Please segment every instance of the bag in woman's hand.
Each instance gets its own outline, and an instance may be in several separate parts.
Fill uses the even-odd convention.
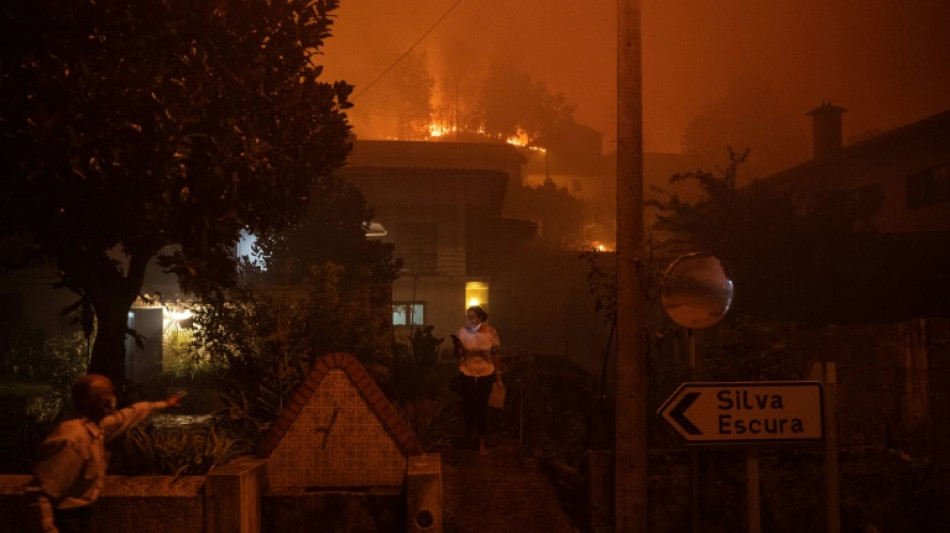
[[[499,381],[493,382],[491,393],[488,400],[488,406],[497,409],[503,409],[505,404],[506,390],[505,385]]]

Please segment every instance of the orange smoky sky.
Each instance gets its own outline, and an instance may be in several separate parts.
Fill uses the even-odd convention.
[[[892,129],[950,108],[950,0],[641,0],[644,143],[647,151],[680,152],[682,132],[692,117],[722,97],[734,78],[753,75],[766,79],[786,110],[801,117],[802,129],[810,125],[805,113],[826,100],[849,109],[844,119],[844,137]],[[447,46],[463,47],[473,66],[499,54],[576,105],[575,119],[603,133],[605,151],[616,148],[616,1],[520,0],[343,0],[324,52],[327,79],[343,79],[355,85],[357,95],[430,29],[414,50],[426,52],[432,73],[438,78],[438,64]],[[444,19],[432,29],[432,25],[448,11]]]

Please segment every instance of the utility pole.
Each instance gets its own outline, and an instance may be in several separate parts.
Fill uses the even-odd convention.
[[[643,311],[643,294],[637,277],[637,259],[643,239],[643,180],[640,0],[618,0],[617,99],[617,324],[615,439],[615,496],[614,531],[618,533],[648,533],[647,473],[647,385],[646,344]]]

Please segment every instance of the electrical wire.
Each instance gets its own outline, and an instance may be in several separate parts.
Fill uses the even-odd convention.
[[[463,1],[461,0],[456,0],[454,4],[447,9],[410,47],[382,72],[371,82],[367,85],[357,94],[348,100],[354,101],[371,88],[383,77],[388,73],[416,47],[430,33]]]

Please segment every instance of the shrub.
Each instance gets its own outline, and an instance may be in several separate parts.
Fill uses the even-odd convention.
[[[58,335],[44,340],[38,337],[22,338],[12,345],[21,347],[30,357],[22,358],[23,353],[16,357],[20,361],[12,378],[19,382],[31,382],[43,385],[40,389],[32,389],[42,393],[29,402],[25,414],[41,423],[47,423],[60,419],[66,411],[72,407],[71,389],[74,382],[86,372],[90,343],[79,331],[71,334]]]
[[[76,379],[84,373],[87,361],[88,343],[80,334],[62,335],[45,340],[38,334],[20,333],[3,338],[0,358],[9,372],[0,383],[0,426],[3,430],[0,434],[0,472],[28,473],[37,448],[43,437],[72,405],[71,388]]]
[[[194,342],[194,331],[190,329],[184,329],[174,325],[169,325],[163,333],[163,348],[162,368],[163,374],[169,381],[177,383],[202,383],[209,380],[219,368],[215,365],[211,358],[201,350],[197,349]]]
[[[288,290],[245,285],[232,290],[228,295],[228,303],[202,306],[195,315],[195,346],[208,355],[211,365],[218,369],[215,379],[220,398],[226,404],[233,419],[238,422],[251,440],[256,440],[280,414],[285,402],[305,377],[316,359],[326,354],[339,351],[350,353],[360,361],[374,379],[382,384],[388,381],[390,374],[386,366],[391,360],[390,308],[381,301],[380,290],[369,285],[348,280],[344,268],[331,264],[312,267],[311,274],[302,285]]]
[[[399,410],[416,435],[424,451],[429,452],[452,445],[452,428],[457,424],[458,416],[456,408],[438,398],[430,397],[422,397],[402,402],[399,406]]]
[[[215,428],[214,424],[205,428],[158,428],[150,424],[132,428],[129,432],[112,447],[113,455],[110,471],[115,474],[136,475],[204,475],[215,467],[226,464],[248,450],[247,446],[227,432]]]

